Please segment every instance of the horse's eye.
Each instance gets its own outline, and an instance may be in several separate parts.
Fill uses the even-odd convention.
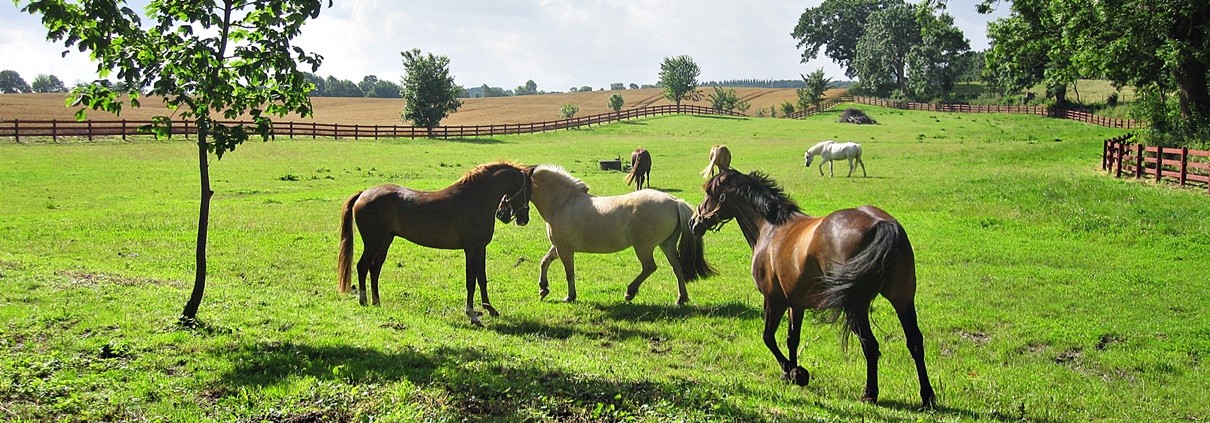
[[[720,203],[725,202],[726,198],[726,194],[724,193],[722,194],[720,194],[718,202]]]

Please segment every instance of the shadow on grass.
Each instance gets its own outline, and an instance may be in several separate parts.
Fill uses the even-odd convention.
[[[488,329],[505,335],[529,337],[540,339],[550,339],[565,340],[577,335],[595,341],[605,340],[610,341],[619,341],[629,339],[650,339],[663,336],[658,332],[623,328],[608,323],[552,325],[546,322],[526,319],[520,320],[511,318],[502,322],[498,321]]]
[[[458,138],[439,138],[435,140],[450,142],[470,144],[490,145],[488,144],[506,144],[506,142],[495,138],[487,137],[476,137],[472,138],[464,137]]]
[[[533,419],[563,421],[620,421],[635,416],[656,416],[658,421],[696,414],[698,419],[716,419],[743,421],[764,421],[763,416],[741,409],[721,389],[703,388],[699,382],[683,381],[658,382],[608,379],[545,368],[531,360],[521,360],[497,352],[466,347],[438,347],[428,352],[405,346],[403,351],[389,352],[354,346],[318,346],[288,342],[284,343],[262,342],[231,350],[214,351],[233,365],[222,377],[218,396],[238,396],[243,387],[261,387],[278,384],[302,376],[357,385],[387,383],[406,380],[427,392],[419,395],[438,395],[437,400],[451,408],[453,414],[475,421],[528,421]]]
[[[687,305],[683,306],[656,304],[639,304],[626,302],[593,304],[593,307],[602,312],[610,319],[645,322],[684,318],[697,316],[750,319],[761,319],[761,310],[734,301],[712,306]]]

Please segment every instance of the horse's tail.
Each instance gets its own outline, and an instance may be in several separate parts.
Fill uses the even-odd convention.
[[[714,167],[716,166],[716,163],[719,153],[717,145],[716,147],[711,149],[710,160],[708,164],[705,169],[701,173],[702,178],[708,178],[712,172]]]
[[[840,315],[844,314],[844,323],[842,327],[842,347],[847,347],[849,335],[858,327],[859,316],[863,313],[868,313],[870,303],[880,291],[894,264],[893,259],[898,252],[911,248],[906,232],[898,222],[893,220],[884,220],[875,224],[865,236],[866,247],[838,268],[821,277],[822,290],[820,308],[829,311],[821,319],[827,322],[836,322]]]
[[[338,292],[348,292],[351,286],[351,271],[353,251],[353,216],[352,209],[362,192],[359,191],[344,202],[342,209],[339,252],[338,259]]]
[[[632,183],[636,175],[638,167],[633,161],[629,172],[625,178],[625,184],[628,185]]]
[[[717,271],[704,259],[704,244],[703,237],[694,235],[688,224],[693,216],[693,208],[683,200],[677,200],[678,216],[678,224],[680,235],[678,246],[678,259],[687,282],[716,275]]]

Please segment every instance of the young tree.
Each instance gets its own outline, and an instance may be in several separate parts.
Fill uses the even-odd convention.
[[[697,78],[700,74],[700,69],[690,56],[686,55],[672,57],[664,57],[659,75],[660,84],[664,86],[664,96],[673,101],[679,106],[684,99],[696,100],[700,98],[700,94],[696,90],[698,83]]]
[[[572,118],[579,110],[578,106],[571,103],[567,103],[562,105],[560,111],[559,116],[563,118],[568,119]]]
[[[95,83],[78,87],[70,93],[74,104],[114,113],[120,112],[124,102],[121,94],[127,95],[131,105],[138,108],[140,92],[161,96],[175,115],[155,117],[151,129],[159,135],[170,135],[175,117],[195,122],[201,187],[196,254],[197,265],[193,289],[180,318],[185,325],[196,324],[196,314],[204,294],[206,271],[206,247],[210,198],[209,160],[212,153],[219,159],[255,134],[267,141],[271,130],[270,116],[283,116],[293,112],[307,117],[312,111],[307,93],[312,87],[297,68],[300,61],[315,70],[323,59],[290,45],[308,19],[317,17],[323,5],[319,0],[267,0],[258,2],[152,1],[144,10],[150,25],[144,25],[142,17],[118,0],[92,0],[79,5],[62,0],[18,0],[22,11],[41,16],[50,39],[89,52],[102,79],[115,72],[127,91],[122,93],[105,84]],[[253,127],[226,124],[213,119],[220,116],[231,120],[242,115],[251,116]],[[77,119],[84,119],[84,108],[76,112]],[[194,27],[205,27],[211,30],[194,32]]]
[[[401,94],[405,101],[405,106],[401,117],[406,121],[411,121],[414,125],[428,128],[431,137],[432,130],[449,114],[457,110],[462,104],[457,95],[464,89],[454,83],[454,78],[449,73],[449,58],[442,56],[436,56],[431,53],[423,56],[419,49],[401,52],[404,61],[405,75],[401,88]]]
[[[804,81],[805,86],[796,90],[800,110],[806,110],[810,107],[817,107],[822,99],[828,85],[832,80],[826,76],[824,69],[820,68],[807,75],[800,74]]]
[[[617,93],[613,93],[609,98],[607,102],[607,106],[615,112],[619,112],[624,105],[624,100],[622,95]]]
[[[534,95],[538,94],[537,84],[532,79],[526,81],[525,86],[528,95]]]
[[[33,92],[40,93],[51,93],[68,92],[62,81],[58,79],[55,75],[39,74],[34,80],[31,86]]]
[[[805,63],[816,58],[820,49],[826,47],[824,54],[843,67],[847,77],[852,78],[858,76],[853,64],[858,51],[857,43],[864,33],[868,18],[873,13],[893,6],[905,4],[903,0],[824,0],[819,7],[805,9],[791,35],[798,40],[797,47],[803,49],[801,61]]]
[[[18,72],[11,70],[0,71],[0,93],[26,93],[31,92],[30,86],[26,82],[19,74]]]

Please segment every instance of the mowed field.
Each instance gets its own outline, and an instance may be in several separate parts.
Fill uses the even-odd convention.
[[[463,99],[463,107],[442,121],[445,126],[543,122],[560,119],[559,114],[563,104],[573,104],[580,108],[577,117],[611,112],[606,103],[611,94],[621,94],[625,101],[624,109],[670,104],[674,104],[663,97],[661,89],[631,90],[549,94],[530,96]],[[316,97],[311,100],[315,110],[314,117],[304,119],[290,115],[282,120],[331,124],[403,125],[400,116],[403,106],[403,99],[349,98]],[[75,108],[64,107],[65,94],[2,94],[0,98],[0,121],[23,120],[74,120]],[[777,113],[781,114],[780,105],[787,101],[797,105],[796,89],[734,88],[739,98],[752,104],[748,114],[753,115],[758,108],[777,107]],[[167,114],[167,110],[156,105],[163,104],[153,99],[144,99],[142,108],[126,108],[119,117],[108,113],[89,111],[88,118],[96,120],[126,119],[133,120],[147,120],[154,116]],[[709,106],[708,95],[714,92],[711,87],[702,87],[703,100],[682,103]],[[831,90],[825,95],[832,96],[839,95],[842,90]]]
[[[459,139],[288,139],[249,142],[210,165],[215,194],[210,219],[208,283],[196,330],[174,325],[193,282],[198,185],[196,149],[188,140],[0,143],[0,413],[4,421],[580,421],[706,422],[803,421],[1206,421],[1206,357],[1210,350],[1210,280],[1210,204],[1203,190],[1112,178],[1099,169],[1101,141],[1122,131],[1036,116],[932,113],[861,107],[881,124],[866,126],[839,124],[837,110],[801,120],[690,116],[664,116],[548,133]],[[873,203],[900,219],[915,246],[919,284],[916,303],[939,408],[920,411],[916,375],[896,316],[884,299],[876,299],[871,317],[881,347],[879,404],[860,403],[866,367],[856,342],[843,349],[835,326],[805,326],[799,362],[814,376],[807,388],[787,385],[761,338],[762,303],[750,276],[751,250],[734,222],[706,235],[706,256],[720,275],[688,284],[690,304],[676,307],[676,283],[663,262],[632,302],[622,301],[623,291],[640,268],[632,252],[576,255],[579,302],[564,303],[563,267],[551,266],[551,297],[537,298],[538,262],[549,246],[543,221],[535,210],[527,227],[498,224],[486,263],[492,302],[502,315],[482,317],[486,328],[472,328],[464,314],[463,254],[395,241],[382,274],[382,306],[360,307],[355,294],[337,294],[335,269],[341,203],[359,190],[388,182],[425,190],[442,189],[477,164],[499,160],[562,165],[600,196],[630,192],[620,172],[599,170],[596,161],[626,155],[639,145],[653,152],[652,186],[697,205],[709,146],[727,143],[740,171],[762,171],[778,181],[807,215]],[[802,165],[803,150],[821,138],[862,142],[869,177],[823,177]],[[784,348],[785,324],[776,336]]]

